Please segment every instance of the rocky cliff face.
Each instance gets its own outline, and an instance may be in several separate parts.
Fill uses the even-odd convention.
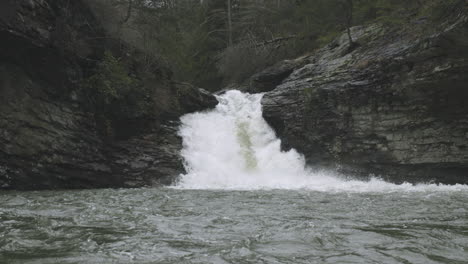
[[[353,36],[361,45],[351,51],[345,35],[309,56],[277,65],[258,74],[254,78],[260,85],[253,82],[252,89],[265,91],[265,87],[270,88],[263,98],[264,116],[282,139],[284,148],[295,148],[304,154],[310,165],[318,167],[337,168],[346,173],[365,176],[375,174],[396,182],[408,181],[412,182],[431,181],[450,183],[468,183],[468,71],[468,16],[465,8],[442,25],[435,27],[425,20],[416,21],[406,29],[388,29],[377,25],[353,28]],[[285,77],[279,75],[288,71],[289,66],[293,72]],[[277,82],[280,77],[280,84],[272,86],[270,80]],[[264,78],[267,82],[261,83]]]
[[[172,121],[185,113],[216,105],[216,98],[192,86],[171,82],[166,74],[155,75],[160,79],[147,84],[154,88],[152,92],[156,102],[151,120],[123,120],[120,130],[125,130],[125,140],[115,141],[104,140],[98,133],[99,124],[94,115],[85,105],[84,99],[78,95],[79,84],[100,58],[109,44],[104,39],[105,33],[86,5],[81,1],[35,0],[7,1],[0,2],[0,189],[82,188],[95,187],[131,187],[169,182],[184,170],[177,152],[181,149],[181,140],[174,132],[178,124]],[[142,127],[127,124],[152,123]]]

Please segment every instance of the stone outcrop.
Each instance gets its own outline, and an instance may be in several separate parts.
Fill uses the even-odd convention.
[[[255,74],[249,79],[248,92],[267,92],[273,90],[277,86],[283,82],[295,69],[301,66],[304,61],[303,58],[300,58],[296,60],[291,60],[281,61],[272,66],[269,67],[260,72]]]
[[[113,170],[119,172],[123,186],[128,187],[154,186],[161,185],[168,185],[174,182],[178,175],[185,172],[182,159],[179,153],[182,148],[182,140],[177,133],[180,122],[174,121],[169,121],[157,127],[154,131],[123,141],[117,142],[111,146],[110,152],[110,158]]]
[[[301,59],[300,67],[296,67],[282,82],[264,96],[262,101],[264,117],[272,126],[282,140],[284,149],[295,148],[304,154],[309,164],[316,167],[335,168],[345,173],[367,177],[371,173],[392,181],[460,183],[468,183],[468,91],[468,16],[465,8],[444,23],[437,26],[425,20],[415,21],[405,29],[391,29],[377,25],[353,28],[352,35],[361,45],[351,51],[345,34],[332,43],[310,55]]]
[[[93,68],[109,46],[105,33],[92,13],[81,0],[66,1],[52,0],[8,0],[0,2],[0,189],[86,188],[109,187],[134,187],[170,182],[184,170],[178,152],[181,148],[181,140],[175,132],[179,124],[170,120],[177,120],[180,115],[216,105],[216,99],[206,92],[194,87],[173,82],[163,70],[151,80],[145,80],[152,89],[155,106],[150,118],[137,117],[133,120],[125,119],[115,127],[125,135],[119,140],[108,140],[99,133],[99,122],[79,94],[80,83]]]

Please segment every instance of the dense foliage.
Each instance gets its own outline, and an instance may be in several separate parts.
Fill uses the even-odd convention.
[[[151,57],[164,62],[173,70],[176,79],[214,90],[232,82],[240,82],[256,71],[285,58],[292,58],[313,50],[332,40],[335,36],[352,26],[365,23],[379,22],[399,26],[411,19],[430,17],[441,17],[458,3],[463,4],[464,0],[417,0],[413,1],[403,0],[99,0],[101,16],[113,28],[114,36],[142,50]]]
[[[113,56],[110,51],[106,51],[102,60],[98,64],[92,75],[83,81],[82,94],[87,97],[87,101],[95,114],[100,124],[103,124],[100,130],[107,136],[114,137],[112,128],[115,124],[111,122],[120,119],[127,119],[144,116],[149,112],[152,104],[151,93],[146,86],[142,85],[140,81],[132,75],[123,62]]]

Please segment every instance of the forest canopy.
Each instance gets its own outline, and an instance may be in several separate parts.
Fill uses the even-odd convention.
[[[172,70],[175,79],[192,83],[198,86],[214,91],[230,83],[240,82],[259,70],[281,60],[299,56],[322,46],[344,31],[355,25],[370,23],[382,23],[392,26],[401,26],[411,19],[437,19],[450,12],[456,2],[464,2],[462,0],[277,0],[88,0],[89,3],[108,31],[110,36],[147,54],[149,60],[163,62]],[[352,35],[348,35],[352,43]]]

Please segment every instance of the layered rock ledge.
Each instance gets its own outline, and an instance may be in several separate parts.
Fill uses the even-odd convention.
[[[181,140],[177,135],[178,117],[186,113],[215,106],[217,102],[214,96],[190,85],[172,81],[162,69],[155,69],[154,80],[148,80],[155,103],[154,112],[148,119],[122,120],[119,129],[125,137],[115,140],[108,140],[99,133],[99,122],[89,108],[85,107],[84,99],[78,96],[79,85],[110,45],[105,37],[106,33],[102,28],[87,5],[81,0],[66,1],[52,0],[7,0],[0,2],[0,189],[41,189],[119,187],[138,187],[171,182],[184,171],[179,153],[182,147]]]
[[[268,80],[265,84],[258,85],[261,91],[270,86],[273,79],[276,83],[281,78],[281,82],[270,89],[263,98],[263,114],[282,140],[284,149],[295,148],[304,154],[308,163],[314,167],[332,168],[348,174],[364,176],[375,175],[396,182],[417,182],[468,183],[468,17],[465,9],[455,14],[450,20],[437,27],[425,20],[414,21],[407,29],[391,29],[377,25],[353,28],[352,33],[360,45],[351,51],[345,35],[323,48],[294,62],[285,62],[256,75],[255,81]],[[290,64],[294,67],[288,76],[279,76],[287,71]],[[270,75],[279,72],[276,79]]]

